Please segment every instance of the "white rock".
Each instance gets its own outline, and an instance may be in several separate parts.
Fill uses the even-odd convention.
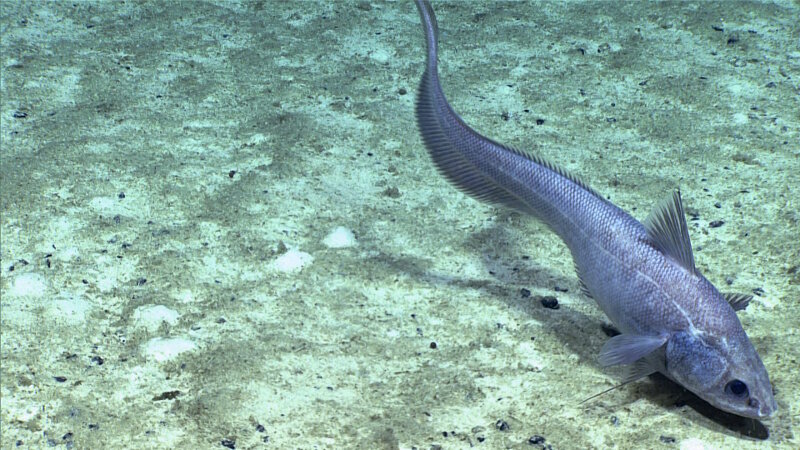
[[[344,227],[338,226],[328,234],[323,241],[323,244],[330,248],[343,248],[355,246],[357,242],[352,231]]]
[[[278,257],[274,262],[274,267],[278,270],[285,273],[298,272],[304,267],[313,262],[313,258],[310,254],[294,249],[292,249]]]
[[[174,358],[182,353],[193,350],[196,346],[192,341],[180,338],[154,338],[147,342],[144,349],[146,357],[160,363]]]
[[[15,277],[10,293],[15,296],[24,297],[42,297],[46,291],[47,285],[45,278],[43,276],[36,273],[25,273]]]
[[[690,438],[681,441],[680,446],[680,450],[705,450],[706,448],[705,444],[700,439],[696,438]]]
[[[156,332],[163,322],[167,322],[171,326],[177,325],[180,315],[178,312],[163,305],[148,305],[137,308],[134,312],[133,317],[136,326],[140,326],[145,328],[151,332]]]

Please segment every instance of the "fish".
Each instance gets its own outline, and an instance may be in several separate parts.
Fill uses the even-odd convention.
[[[486,137],[471,128],[452,108],[442,90],[438,68],[438,25],[429,0],[415,0],[424,31],[426,44],[426,64],[418,89],[415,107],[416,121],[422,141],[439,173],[460,191],[480,201],[509,208],[538,219],[561,238],[570,251],[583,292],[593,299],[620,333],[607,341],[599,351],[598,360],[601,366],[627,365],[624,383],[635,381],[658,372],[722,411],[754,419],[767,419],[777,411],[777,405],[767,370],[737,317],[737,313],[748,305],[753,296],[742,294],[722,294],[696,267],[679,188],[657,204],[649,216],[641,223],[573,175],[538,155],[513,148]]]

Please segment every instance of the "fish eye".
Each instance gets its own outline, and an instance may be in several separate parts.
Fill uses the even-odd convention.
[[[747,385],[743,381],[735,379],[726,384],[725,389],[726,393],[728,393],[736,397],[741,398],[747,397],[749,393]]]

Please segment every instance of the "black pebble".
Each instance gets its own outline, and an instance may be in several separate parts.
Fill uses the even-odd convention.
[[[436,342],[431,342],[429,346],[432,349],[437,349],[437,346]]]
[[[235,444],[235,440],[229,439],[224,439],[220,442],[222,446],[230,449],[234,449],[236,448]]]
[[[520,294],[522,298],[529,298],[531,295],[531,291],[525,288],[521,288],[523,289],[520,289]]]
[[[661,435],[659,439],[662,443],[666,443],[669,444],[677,442],[675,441],[677,440],[673,437]]]
[[[538,435],[533,435],[528,439],[528,443],[533,445],[542,444],[544,443],[546,439],[542,436]]]
[[[495,425],[496,429],[497,429],[501,431],[508,431],[510,428],[507,422],[501,419],[497,421]]]
[[[716,220],[711,222],[710,222],[709,226],[712,228],[717,228],[723,225],[724,223],[724,221],[720,220]]]
[[[543,296],[545,297],[541,297],[540,301],[543,307],[550,309],[556,310],[560,308],[558,301],[555,297],[551,296]]]
[[[53,377],[55,381],[62,383],[66,381],[67,379],[66,377],[62,376],[57,376]]]

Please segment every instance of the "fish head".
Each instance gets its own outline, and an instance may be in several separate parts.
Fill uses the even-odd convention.
[[[768,374],[760,358],[737,319],[738,332],[728,333],[723,339],[696,330],[673,333],[667,342],[665,352],[665,363],[666,375],[717,408],[741,416],[757,419],[765,419],[772,415],[777,408]]]

